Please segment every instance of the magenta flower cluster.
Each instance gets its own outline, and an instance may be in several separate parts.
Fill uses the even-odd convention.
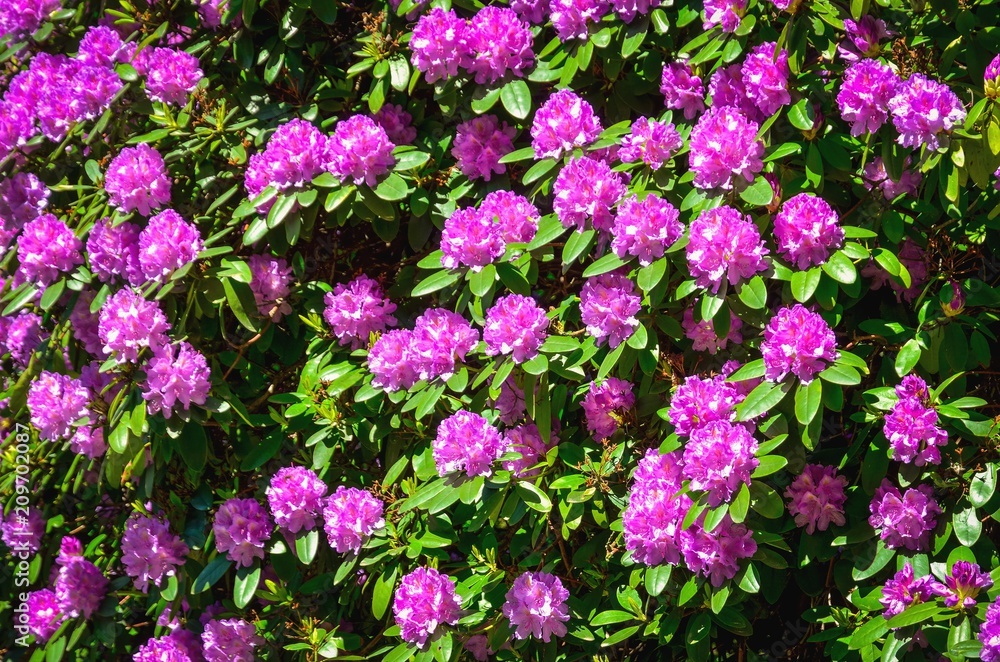
[[[162,412],[165,418],[169,418],[178,410],[188,411],[191,404],[204,405],[207,400],[211,386],[211,373],[204,355],[185,341],[175,345],[164,345],[153,350],[153,354],[145,368],[146,380],[142,389],[142,396],[147,401],[148,410],[152,413]]]
[[[254,559],[264,559],[264,545],[271,536],[273,523],[267,512],[256,500],[249,498],[231,498],[223,503],[217,511],[213,525],[218,552],[223,553],[239,567],[249,567],[254,563]]]
[[[694,490],[706,492],[708,506],[713,507],[730,501],[743,484],[749,486],[751,475],[759,464],[755,456],[758,445],[747,426],[722,419],[702,424],[692,430],[683,452],[683,475],[689,479],[689,487]]]
[[[393,612],[404,641],[424,647],[430,638],[438,634],[441,625],[455,625],[460,618],[461,600],[456,594],[454,585],[449,577],[432,568],[419,567],[403,577],[396,589],[393,601]]]
[[[392,314],[397,306],[385,297],[378,282],[362,274],[347,284],[339,284],[324,297],[325,309],[323,315],[341,345],[349,345],[355,349],[363,346],[368,340],[372,333],[381,333],[395,325],[397,320]]]
[[[819,313],[811,311],[800,304],[794,306],[781,308],[769,321],[764,331],[764,339],[760,347],[765,365],[765,377],[770,381],[782,381],[790,372],[806,384],[838,357],[836,337],[832,329]]]
[[[785,201],[774,220],[774,232],[777,239],[779,253],[800,270],[804,270],[821,265],[828,260],[832,252],[843,244],[844,230],[840,226],[838,215],[826,201],[812,193],[800,193]]]
[[[383,503],[367,490],[343,486],[339,486],[335,492],[327,499],[322,511],[325,531],[330,545],[339,553],[359,553],[363,545],[373,533],[383,528],[385,524]]]
[[[684,225],[678,220],[679,212],[671,203],[655,195],[650,195],[640,200],[635,196],[628,197],[619,205],[612,230],[612,249],[619,258],[637,257],[640,266],[646,266],[664,255],[665,250],[674,244],[684,232]]]
[[[903,146],[917,148],[925,145],[932,150],[936,150],[951,129],[965,121],[967,114],[960,99],[948,86],[932,80],[921,74],[912,74],[909,79],[901,83],[888,103],[894,125],[898,132],[897,142]]]
[[[734,286],[768,269],[768,264],[764,257],[769,253],[756,226],[748,218],[732,207],[723,206],[703,211],[690,225],[690,241],[685,249],[690,273],[699,287],[710,288],[713,293],[717,292],[724,281]]]
[[[273,474],[265,493],[271,513],[278,528],[291,534],[312,530],[316,525],[316,519],[320,514],[327,491],[327,486],[312,470],[299,466],[283,467]]]
[[[929,464],[939,464],[941,460],[939,447],[946,445],[948,440],[948,433],[940,427],[937,412],[930,404],[930,395],[923,379],[915,375],[908,375],[896,388],[896,393],[899,398],[885,418],[884,425],[885,435],[889,441],[893,459],[918,466]]]
[[[570,90],[560,90],[553,93],[536,111],[530,132],[533,148],[536,158],[558,158],[578,147],[584,147],[595,141],[602,130],[601,122],[588,102]]]
[[[506,170],[506,165],[499,163],[502,157],[513,151],[513,139],[517,131],[493,115],[482,115],[457,125],[452,152],[457,162],[458,169],[470,180],[482,179],[487,182],[491,180],[494,174],[503,174]],[[496,9],[494,6],[486,9]]]
[[[607,162],[586,156],[571,159],[562,169],[553,184],[553,209],[563,226],[576,229],[581,232],[590,227],[600,230],[611,231],[614,221],[612,208],[627,192],[625,180],[622,174],[613,171]]]
[[[254,625],[238,618],[229,619],[214,619],[206,623],[202,635],[203,651],[205,662],[251,662],[256,659],[253,650],[265,644],[264,639],[257,634]]]
[[[160,587],[164,579],[175,575],[178,568],[184,564],[189,548],[178,536],[170,531],[169,523],[160,518],[136,513],[127,520],[121,544],[122,562],[128,576],[132,578],[136,589],[146,593],[150,583]]]
[[[430,83],[456,76],[460,69],[468,72],[478,84],[493,84],[509,75],[522,77],[535,61],[532,46],[533,38],[528,24],[512,8],[493,6],[481,8],[470,20],[462,19],[453,11],[436,8],[421,17],[414,27],[410,44],[412,65],[425,74],[425,80]]]
[[[538,471],[531,468],[544,460],[547,452],[558,444],[558,439],[554,431],[550,431],[550,437],[548,443],[543,439],[537,426],[533,423],[526,423],[507,429],[504,433],[505,452],[515,452],[520,453],[521,457],[515,460],[505,460],[502,464],[504,469],[521,478],[529,478],[537,475]]]
[[[625,414],[635,405],[635,397],[633,392],[632,383],[612,376],[600,383],[592,382],[581,403],[585,415],[586,427],[596,440],[606,439],[614,434],[625,419]]]
[[[521,640],[533,637],[548,643],[552,636],[560,637],[565,636],[567,629],[564,623],[569,620],[568,606],[566,604],[569,594],[558,577],[547,572],[527,572],[519,575],[506,595],[502,611],[514,630],[514,636]]]
[[[253,293],[258,312],[261,316],[270,319],[276,323],[280,323],[284,316],[292,313],[292,308],[287,299],[291,291],[292,270],[284,259],[255,254],[248,258],[247,263],[251,273],[251,279],[250,286]]]
[[[440,422],[436,436],[432,442],[432,451],[438,474],[443,477],[447,475],[462,472],[470,478],[478,476],[491,476],[493,469],[492,464],[502,456],[507,449],[507,442],[503,435],[481,415],[461,410]]]
[[[671,159],[674,153],[683,146],[683,141],[675,126],[671,123],[664,123],[644,117],[640,117],[633,122],[630,133],[622,138],[618,158],[624,163],[641,161],[654,170],[658,169]]]
[[[930,535],[937,523],[937,518],[943,512],[933,497],[933,491],[928,485],[922,485],[907,489],[903,494],[885,478],[877,490],[871,503],[871,516],[868,523],[878,530],[881,538],[889,548],[902,548],[914,551],[926,551],[930,542]]]
[[[836,467],[813,464],[806,464],[802,472],[792,482],[783,495],[789,500],[788,511],[794,517],[796,525],[805,528],[807,534],[812,535],[816,530],[823,531],[827,530],[831,523],[838,526],[845,525],[844,506],[846,502],[845,489],[848,483],[847,478],[837,474]]]
[[[878,131],[888,118],[889,110],[889,102],[894,96],[901,82],[894,71],[886,65],[876,60],[864,59],[853,64],[845,71],[841,88],[837,96],[837,100],[843,119],[851,123],[851,135],[857,136]]]
[[[486,314],[483,335],[488,355],[512,355],[514,363],[522,363],[535,357],[546,337],[549,320],[544,311],[529,297],[517,294],[511,294],[499,298]]]
[[[463,361],[467,355],[479,342],[479,334],[461,315],[444,309],[436,308],[427,310],[417,319],[413,330],[396,330],[385,333],[371,347],[368,357],[368,367],[373,376],[372,384],[389,392],[401,389],[408,389],[420,380],[447,379],[455,372],[457,363]]]
[[[587,331],[601,344],[606,340],[612,350],[628,339],[639,325],[639,321],[635,316],[641,310],[641,300],[634,283],[622,273],[607,273],[586,280],[580,292],[580,313],[582,322],[587,326]]]
[[[137,211],[144,216],[152,215],[153,210],[165,207],[170,203],[172,181],[168,173],[163,159],[159,152],[145,144],[141,144],[134,147],[126,147],[111,161],[105,175],[105,188],[109,196],[110,202],[121,213]]]
[[[694,73],[689,65],[683,61],[665,64],[661,76],[660,92],[664,95],[666,108],[683,111],[685,119],[692,120],[705,110],[704,97],[704,87],[701,78]]]
[[[651,566],[666,564],[678,565],[681,559],[680,544],[681,523],[692,502],[688,495],[682,492],[682,459],[678,452],[662,454],[651,448],[639,462],[628,497],[628,505],[623,514],[622,524],[626,547],[635,561]]]
[[[697,188],[730,190],[742,183],[751,182],[762,169],[763,143],[756,138],[759,126],[739,109],[728,106],[714,106],[703,114],[691,131],[689,149],[689,168],[695,173],[694,184]]]
[[[692,341],[692,349],[696,351],[706,351],[713,356],[719,351],[725,349],[729,343],[739,344],[743,342],[743,336],[741,332],[744,323],[730,310],[730,327],[725,337],[720,338],[715,328],[713,320],[695,320],[695,309],[697,305],[697,299],[691,306],[685,309],[682,321],[682,327],[686,337]]]

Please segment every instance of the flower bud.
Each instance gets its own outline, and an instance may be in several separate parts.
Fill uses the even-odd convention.
[[[944,313],[947,317],[953,317],[960,314],[964,309],[966,297],[959,284],[955,281],[950,281],[950,288],[943,288],[940,296],[941,306]]]

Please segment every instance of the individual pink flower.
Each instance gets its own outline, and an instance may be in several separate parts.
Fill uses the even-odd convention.
[[[831,523],[841,527],[845,524],[844,507],[846,496],[844,491],[848,484],[847,478],[837,474],[836,467],[813,464],[807,464],[801,473],[792,482],[784,493],[785,498],[789,499],[788,510],[794,517],[796,525],[805,528],[807,534],[812,535],[816,530],[825,531]]]
[[[934,499],[931,487],[923,485],[908,489],[903,494],[885,478],[877,490],[871,504],[871,516],[869,520],[870,525],[879,530],[879,535],[889,549],[903,548],[913,551],[926,551],[930,543],[930,535],[937,523],[937,517],[942,514],[941,508]]]
[[[328,142],[329,160],[327,167],[331,173],[343,182],[350,180],[356,185],[363,183],[374,188],[378,182],[378,178],[385,174],[397,162],[393,153],[395,146],[389,139],[384,129],[369,117],[364,115],[355,115],[338,123]]]
[[[175,576],[178,567],[185,563],[189,548],[178,536],[170,531],[169,523],[159,518],[135,513],[127,520],[121,542],[122,562],[128,576],[132,578],[136,588],[144,593],[148,592],[149,583],[160,586],[165,578]]]
[[[30,418],[32,425],[38,429],[39,438],[49,441],[60,441],[70,437],[78,420],[90,417],[88,406],[90,402],[90,393],[77,378],[44,370],[29,384],[26,403],[31,413]]]
[[[271,536],[273,524],[265,509],[254,499],[230,498],[219,507],[213,525],[217,549],[240,567],[250,567],[256,559],[264,559],[264,544]]]
[[[355,349],[362,347],[373,333],[381,333],[395,325],[397,321],[392,314],[396,309],[396,305],[384,295],[381,287],[378,282],[363,274],[346,284],[337,284],[332,292],[326,294],[324,298],[325,307],[324,317],[341,345],[350,345]]]
[[[482,416],[464,410],[460,411],[441,422],[432,445],[433,455],[439,476],[445,476],[452,473],[463,472],[469,477],[492,475],[492,465],[506,450],[506,444],[502,435]]]
[[[183,219],[178,213],[171,209],[167,209],[151,218],[145,228],[140,232],[138,260],[144,276],[149,280],[163,282],[175,271],[195,261],[198,255],[204,248],[204,242],[198,229],[194,224]]]
[[[339,553],[351,552],[358,554],[364,544],[373,533],[385,527],[384,504],[367,490],[348,487],[341,485],[327,500],[323,510],[324,528],[330,545]]]
[[[747,56],[741,69],[742,79],[749,98],[765,116],[770,116],[792,101],[788,88],[788,81],[790,74],[788,63],[788,52],[783,48],[779,49],[775,42],[766,42],[755,46]]]
[[[65,223],[50,214],[44,214],[24,225],[18,244],[17,254],[19,265],[17,273],[19,278],[25,281],[31,281],[43,286],[50,284],[59,278],[62,274],[67,273],[83,262],[82,243]]]
[[[734,107],[713,107],[700,117],[690,136],[690,169],[695,172],[694,185],[699,188],[706,189],[720,188],[726,190],[732,189],[739,178],[750,183],[763,167],[762,157],[764,150],[762,142],[756,137],[759,126]]]
[[[683,233],[685,226],[678,220],[679,211],[667,201],[655,195],[649,195],[641,200],[634,196],[627,198],[619,204],[612,231],[612,249],[617,256],[624,260],[632,256],[637,257],[640,265],[647,266],[662,256],[667,248],[673,245]]]
[[[946,85],[932,80],[921,74],[912,74],[909,79],[901,83],[896,90],[896,94],[888,103],[894,125],[899,133],[896,142],[903,146],[917,148],[925,145],[931,150],[938,149],[942,136],[964,121],[967,114],[959,97]]]
[[[554,92],[535,114],[530,132],[532,139],[532,147],[537,159],[548,158],[558,159],[565,153],[570,152],[576,147],[583,147],[595,141],[603,129],[590,104],[570,90],[565,89]]]
[[[412,53],[411,62],[419,71],[424,72],[426,83],[432,83],[455,76],[467,50],[468,22],[460,18],[452,11],[435,7],[429,12],[420,17],[413,29],[412,37],[409,44]]]
[[[690,489],[707,492],[707,503],[711,508],[731,500],[743,485],[749,486],[751,475],[759,463],[755,456],[758,444],[744,424],[732,424],[724,420],[717,420],[702,424],[692,430],[683,452],[683,475],[688,478]]]
[[[469,267],[472,271],[477,272],[504,254],[506,248],[501,233],[501,227],[493,222],[493,218],[472,207],[457,209],[445,221],[441,242],[441,263],[446,268],[453,269],[461,267]]]
[[[734,524],[727,513],[719,525],[710,532],[706,532],[703,524],[705,516],[704,514],[693,524],[679,533],[680,545],[685,565],[693,572],[709,579],[712,586],[718,588],[727,580],[735,577],[739,570],[739,560],[753,556],[757,549],[757,544],[748,528],[742,524]]]

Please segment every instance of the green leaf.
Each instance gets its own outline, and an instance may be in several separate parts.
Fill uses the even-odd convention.
[[[741,285],[738,296],[741,301],[750,308],[754,310],[762,310],[766,306],[767,298],[767,292],[765,284],[762,278],[758,275]]]
[[[729,514],[734,523],[742,523],[745,519],[749,508],[750,500],[749,489],[744,482],[740,487],[729,508]]]
[[[567,228],[562,225],[554,213],[541,218],[538,229],[535,236],[528,246],[526,250],[533,251],[550,243],[561,236],[566,232]]]
[[[399,570],[399,566],[394,564],[380,574],[375,583],[372,601],[372,610],[375,618],[381,620],[386,611],[392,596],[396,578]]]
[[[306,532],[301,530],[295,539],[295,548],[296,557],[304,564],[309,565],[313,560],[318,550],[319,540],[319,530],[315,528]]]
[[[583,273],[583,277],[587,278],[613,271],[623,266],[625,262],[615,254],[610,253],[601,257],[586,268]]]
[[[889,619],[887,623],[888,627],[894,629],[908,626],[923,622],[945,611],[936,601],[911,606],[907,608],[901,613]]]
[[[981,507],[987,503],[992,497],[996,490],[997,480],[997,467],[995,463],[989,463],[986,469],[974,475],[969,488],[969,499],[971,504],[976,507]]]
[[[802,99],[790,108],[788,112],[788,117],[790,122],[794,127],[806,132],[813,128],[815,121],[815,111],[811,100],[807,97]]]
[[[220,556],[216,558],[205,567],[194,581],[192,585],[191,594],[197,594],[206,591],[214,585],[229,569],[233,565],[229,559]]]
[[[557,163],[553,158],[547,158],[539,161],[526,171],[522,179],[523,185],[528,185],[540,179],[549,173],[556,167]]]
[[[791,281],[791,290],[795,299],[801,303],[806,303],[813,295],[819,285],[822,273],[819,268],[812,268],[806,271],[798,271],[793,273]]]
[[[857,279],[857,271],[856,267],[849,257],[841,251],[836,251],[830,256],[829,260],[822,265],[822,269],[832,278],[840,283],[848,285],[853,284]]]
[[[869,646],[881,639],[889,630],[888,621],[880,615],[876,615],[861,627],[855,631],[850,640],[849,644],[849,648],[853,650],[858,650]]]
[[[472,271],[470,275],[470,289],[476,296],[483,297],[489,293],[496,279],[497,275],[496,268],[492,263],[484,266],[479,272]]]
[[[643,292],[649,293],[662,279],[666,272],[667,258],[663,257],[648,265],[639,269],[637,276],[637,283]]]
[[[786,383],[774,384],[765,381],[758,385],[737,408],[737,421],[746,421],[771,410],[781,402],[790,389],[790,385]]]
[[[516,483],[515,488],[519,495],[528,507],[539,512],[547,513],[552,509],[552,503],[548,496],[540,489],[530,482],[523,481]]]
[[[391,202],[402,200],[408,196],[409,190],[405,180],[395,172],[391,172],[373,191],[380,199]]]
[[[267,215],[267,228],[272,229],[277,227],[297,208],[298,203],[295,195],[278,195],[275,200]]]
[[[785,467],[788,463],[788,459],[782,456],[776,455],[769,455],[759,458],[759,463],[752,475],[753,479],[761,478],[775,473]]]
[[[855,368],[848,366],[837,364],[833,364],[821,372],[817,375],[824,381],[835,384],[845,386],[851,386],[860,384],[861,380],[861,375]]]
[[[618,610],[608,610],[600,612],[591,620],[590,625],[595,627],[600,626],[625,622],[631,620],[635,620],[635,615],[629,612]]]
[[[251,331],[258,332],[258,326],[255,319],[250,316],[247,311],[252,311],[255,315],[257,311],[256,303],[253,292],[248,284],[240,282],[230,278],[223,278],[222,282],[229,306],[235,316],[242,326]]]
[[[807,425],[813,420],[820,408],[822,397],[822,382],[815,379],[807,385],[799,383],[795,395],[795,410],[796,418],[800,424]]]
[[[191,470],[196,473],[200,472],[206,464],[208,448],[208,442],[204,426],[193,421],[189,421],[185,425],[175,442],[184,461]]]
[[[40,307],[44,310],[48,311],[59,299],[65,289],[66,279],[63,278],[48,286],[45,290],[40,301]]]
[[[417,284],[411,292],[411,296],[415,297],[424,296],[440,290],[450,286],[457,282],[462,275],[460,271],[442,270],[435,273],[424,279]]]
[[[505,109],[514,117],[521,120],[525,119],[531,111],[531,99],[530,90],[526,82],[521,79],[514,79],[509,82],[501,89],[500,98]]]
[[[410,150],[396,155],[396,163],[392,169],[397,172],[412,170],[424,165],[430,158],[430,154],[417,150]]]
[[[763,377],[765,373],[765,365],[763,359],[756,359],[747,363],[728,376],[726,381],[731,382],[738,382]]]
[[[590,250],[596,240],[596,230],[588,230],[583,232],[573,232],[565,243],[562,252],[562,264],[567,265],[571,264],[577,260],[580,256]]]
[[[768,519],[776,519],[781,517],[784,513],[784,505],[780,496],[774,489],[762,482],[757,481],[751,483],[749,490],[751,499],[750,507],[756,512]]]
[[[917,339],[914,338],[907,341],[897,354],[895,361],[895,371],[899,377],[903,377],[909,374],[919,361],[922,353],[922,349]]]
[[[852,576],[857,582],[868,578],[876,574],[884,568],[892,559],[895,555],[895,550],[886,547],[883,541],[879,540],[876,545],[876,553],[868,567],[864,568],[855,567],[852,572]]]
[[[253,597],[259,583],[261,571],[259,563],[255,562],[251,567],[240,567],[237,571],[234,589],[234,601],[237,607],[241,609],[245,607]]]
[[[490,111],[500,98],[501,89],[491,89],[487,90],[483,88],[479,88],[473,93],[470,105],[473,111],[477,114],[482,114]]]
[[[512,163],[532,159],[536,156],[533,147],[527,147],[516,150],[505,155],[499,159],[499,163],[504,164]]]
[[[644,581],[647,592],[654,597],[660,595],[666,587],[672,573],[672,566],[668,565],[661,565],[646,568],[644,574]]]
[[[956,537],[961,544],[969,548],[978,541],[982,530],[982,523],[978,517],[975,507],[972,506],[955,512],[953,516],[953,526]]]
[[[573,353],[581,348],[579,341],[572,337],[552,335],[546,338],[540,348],[541,352],[550,354]]]
[[[757,177],[754,182],[740,193],[740,197],[749,204],[756,206],[767,206],[772,202],[774,195],[774,191],[768,180],[763,177]]]

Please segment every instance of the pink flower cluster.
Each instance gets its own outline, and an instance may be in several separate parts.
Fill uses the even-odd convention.
[[[549,17],[559,39],[564,42],[575,39],[586,40],[589,36],[589,26],[600,22],[601,18],[609,12],[610,6],[609,0],[551,0],[549,4]]]
[[[204,243],[198,229],[194,224],[184,220],[178,213],[170,208],[150,218],[148,225],[139,234],[138,261],[143,273],[148,280],[163,282],[175,271],[194,261],[204,248]]]
[[[292,280],[292,270],[283,258],[275,258],[265,255],[254,254],[246,260],[251,273],[250,287],[253,292],[258,312],[261,316],[268,318],[277,323],[281,321],[284,316],[291,313],[292,309],[287,299],[291,291],[290,284]]]
[[[534,61],[532,49],[533,38],[529,27],[513,8],[488,6],[479,10],[471,20],[460,19],[453,11],[436,8],[421,17],[415,26],[410,44],[412,65],[425,74],[425,80],[430,83],[456,76],[460,68],[466,71],[480,84],[493,84],[510,74],[521,78]]]
[[[931,150],[937,150],[945,134],[965,120],[967,114],[961,100],[947,85],[934,81],[921,74],[912,74],[909,79],[898,86],[895,96],[888,101],[888,107],[892,115],[893,123],[899,134],[896,141],[903,146],[917,148],[925,145]]]
[[[634,283],[623,273],[606,273],[586,280],[581,290],[580,299],[580,308],[581,320],[587,327],[587,331],[597,339],[599,345],[606,339],[612,350],[628,339],[639,325],[639,321],[635,316],[641,310],[641,300]]]
[[[545,459],[547,452],[558,444],[558,439],[554,431],[550,431],[550,438],[548,442],[544,441],[538,428],[534,423],[526,423],[506,430],[504,436],[505,452],[513,451],[521,454],[521,458],[516,460],[505,460],[502,464],[503,468],[519,478],[529,478],[539,473],[537,469],[530,469]]]
[[[280,192],[304,186],[325,170],[329,159],[329,138],[310,122],[296,118],[282,125],[269,137],[264,150],[250,156],[245,174],[244,185],[250,198],[254,199],[268,187],[272,186]],[[266,213],[272,205],[273,200],[259,207],[259,211]]]
[[[121,213],[137,211],[144,216],[150,216],[153,210],[167,206],[170,202],[171,190],[171,181],[162,157],[157,150],[141,143],[135,147],[126,147],[110,162],[105,177],[105,188],[108,193],[111,204]]]
[[[362,115],[355,115],[338,123],[329,139],[327,169],[343,182],[351,181],[356,185],[364,183],[371,187],[376,187],[379,177],[389,171],[396,161],[393,152],[395,146],[389,139],[384,129],[368,116]]]
[[[466,355],[479,341],[479,334],[461,315],[444,309],[428,309],[417,319],[413,330],[396,330],[385,333],[370,349],[368,359],[369,369],[374,377],[372,384],[388,391],[411,388],[418,380],[430,380],[440,377],[446,380],[455,372],[457,362],[464,361]]]
[[[901,570],[886,582],[879,600],[883,607],[883,617],[887,620],[902,612],[908,607],[930,601],[938,592],[940,585],[930,574],[915,579],[912,565],[907,560]]]
[[[688,478],[690,489],[706,492],[708,506],[713,507],[730,501],[743,484],[749,486],[751,475],[759,463],[755,456],[758,446],[749,429],[744,424],[733,424],[723,419],[701,424],[692,430],[683,452],[683,475]]]
[[[791,372],[806,385],[832,361],[836,360],[838,354],[835,333],[819,313],[813,312],[799,304],[781,309],[770,319],[764,331],[764,339],[760,347],[765,364],[765,376],[767,380],[777,382],[782,380]]]
[[[397,321],[392,314],[396,309],[396,305],[385,297],[378,282],[363,274],[346,284],[338,284],[332,292],[326,294],[324,298],[325,304],[324,317],[341,345],[349,345],[355,349],[364,346],[372,333],[381,333],[395,325]]]
[[[76,429],[76,423],[82,419],[90,419],[89,406],[91,394],[81,381],[70,376],[43,370],[40,375],[30,384],[27,396],[27,405],[31,413],[30,421],[38,430],[40,439],[56,442],[70,438]]]
[[[679,385],[671,398],[667,416],[679,436],[689,436],[696,429],[709,423],[719,421],[729,422],[734,418],[735,408],[743,399],[735,385],[727,381],[721,376],[706,378],[691,374]]]
[[[312,470],[301,466],[288,466],[280,469],[272,476],[268,487],[265,492],[270,511],[278,528],[293,535],[299,532],[312,530],[316,525],[316,519],[322,510],[322,503],[327,492],[327,486]]]
[[[938,412],[930,405],[930,395],[923,379],[916,375],[908,375],[896,388],[896,393],[899,399],[885,418],[884,425],[885,435],[889,441],[893,459],[918,466],[929,464],[938,464],[942,461],[938,446],[947,445],[948,433],[939,426]]]
[[[770,116],[792,101],[788,88],[788,79],[790,75],[787,50],[778,48],[775,42],[766,42],[755,46],[747,56],[741,69],[742,81],[748,96],[763,116]]]
[[[930,543],[930,535],[937,523],[937,518],[943,512],[933,497],[933,491],[928,485],[922,485],[908,489],[903,494],[885,478],[877,490],[871,503],[871,516],[868,523],[878,530],[881,538],[890,549],[903,548],[913,551],[925,551]]]
[[[146,380],[142,388],[142,396],[147,402],[150,413],[162,412],[165,418],[170,418],[176,410],[188,411],[191,404],[204,405],[207,400],[211,386],[211,373],[204,355],[184,340],[176,345],[165,345],[154,349],[153,354],[145,368]]]
[[[816,530],[825,531],[831,523],[841,527],[845,524],[844,507],[846,500],[845,489],[848,483],[847,478],[837,474],[836,467],[813,464],[807,464],[801,473],[792,482],[783,495],[789,500],[788,511],[795,519],[796,526],[805,527],[807,534],[812,535]]]
[[[455,157],[459,170],[470,180],[482,179],[489,182],[494,174],[503,174],[506,170],[506,165],[499,163],[502,157],[513,151],[513,140],[517,131],[493,115],[481,115],[458,125],[451,154]]]
[[[368,490],[341,486],[327,499],[323,509],[324,528],[329,544],[339,553],[352,552],[358,554],[366,540],[375,532],[385,527],[384,504]]]
[[[177,568],[184,564],[189,550],[188,546],[176,535],[171,533],[169,523],[157,517],[135,513],[127,520],[121,543],[122,562],[128,576],[133,578],[135,588],[146,594],[150,583],[160,587],[164,579],[175,575]]]
[[[692,349],[696,351],[705,351],[714,356],[719,350],[724,350],[729,343],[739,344],[743,342],[743,336],[741,332],[744,323],[730,310],[730,325],[729,330],[725,337],[719,337],[714,325],[714,320],[695,320],[694,313],[697,303],[697,299],[691,306],[685,309],[682,321],[682,327],[686,337],[692,341]]]
[[[664,95],[666,108],[683,111],[685,119],[690,120],[696,117],[705,109],[704,98],[704,88],[701,77],[695,75],[690,66],[684,61],[665,64],[661,76],[660,92]]]
[[[16,283],[32,281],[44,286],[56,281],[61,274],[69,272],[83,262],[82,249],[83,244],[66,224],[51,214],[44,214],[25,224],[18,242],[17,254],[19,265],[15,279]]]
[[[499,298],[486,314],[483,335],[488,355],[511,354],[515,363],[522,363],[535,357],[546,337],[549,320],[544,311],[529,297],[516,294],[511,294]]]
[[[704,5],[705,15],[702,29],[708,30],[717,25],[721,26],[723,33],[733,33],[738,28],[746,7],[746,0],[705,0]]]
[[[758,124],[749,118],[739,109],[727,106],[711,108],[701,116],[691,133],[689,162],[691,170],[695,173],[694,184],[697,188],[710,189],[718,188],[729,190],[736,186],[739,178],[750,183],[762,169],[763,143],[757,139]]]
[[[463,472],[469,477],[492,475],[492,464],[503,455],[507,448],[507,443],[502,434],[481,415],[461,410],[440,422],[436,436],[432,443],[432,451],[439,476],[443,477],[451,473]]]
[[[853,64],[845,71],[841,88],[837,96],[837,100],[843,119],[851,123],[851,134],[855,136],[878,131],[888,118],[889,102],[894,96],[900,84],[900,80],[893,70],[886,65],[876,60],[864,59]]]
[[[264,639],[257,634],[254,625],[238,618],[230,619],[214,619],[206,623],[202,635],[203,651],[205,662],[251,662],[256,659],[253,650],[265,644]]]
[[[532,137],[532,147],[537,159],[550,158],[556,159],[578,147],[583,147],[595,141],[602,130],[602,125],[590,104],[570,90],[565,89],[554,92],[535,113],[530,133]]]
[[[774,220],[774,232],[777,239],[779,253],[801,270],[820,265],[828,260],[831,253],[843,244],[844,230],[840,227],[838,215],[826,201],[812,193],[800,193],[785,201]]]
[[[146,94],[151,100],[181,106],[186,104],[190,95],[197,87],[204,75],[195,56],[177,49],[165,47],[153,47],[142,50],[133,61],[133,65],[141,76],[145,76]]]
[[[599,384],[591,382],[588,391],[581,402],[585,415],[587,428],[596,440],[606,439],[614,434],[623,422],[626,412],[634,406],[635,400],[632,384],[627,381],[613,377],[609,377]]]
[[[61,542],[60,552],[56,560],[58,570],[54,570],[54,584],[52,589],[42,589],[29,593],[26,604],[28,630],[42,642],[53,635],[65,619],[80,617],[89,619],[98,608],[104,598],[109,581],[97,566],[83,556],[81,543],[75,538],[67,536]]]
[[[553,186],[553,209],[563,226],[582,232],[590,225],[597,230],[611,230],[614,220],[611,209],[627,192],[625,180],[621,173],[614,172],[605,161],[585,156],[571,159],[561,170]]]
[[[619,258],[626,259],[630,256],[638,258],[639,264],[645,267],[662,256],[666,249],[673,245],[683,233],[685,226],[678,220],[679,211],[667,201],[655,195],[650,195],[640,200],[635,196],[628,197],[619,205],[612,230],[612,249]]]
[[[510,589],[506,594],[502,612],[514,629],[514,637],[523,640],[532,636],[545,642],[549,642],[552,636],[561,637],[567,633],[565,622],[569,620],[568,606],[566,604],[569,594],[558,577],[547,572],[527,572],[518,576]]]
[[[653,169],[659,169],[665,163],[671,159],[673,154],[683,146],[683,141],[673,123],[664,123],[644,117],[640,117],[632,123],[631,132],[622,139],[618,157],[624,163],[641,161]]]
[[[691,224],[689,244],[685,247],[689,271],[699,287],[711,288],[712,293],[717,292],[725,279],[732,286],[768,269],[768,263],[763,257],[769,253],[757,228],[748,218],[732,207],[723,206],[703,211]]]
[[[213,526],[218,552],[226,554],[228,558],[236,563],[237,567],[250,567],[256,559],[264,559],[264,543],[271,538],[273,523],[267,512],[256,500],[249,498],[231,498],[223,503],[216,514]]]
[[[667,563],[675,565],[680,562],[680,534],[682,521],[692,503],[687,494],[682,494],[682,459],[678,452],[662,454],[651,448],[639,462],[633,478],[633,484],[628,496],[628,505],[623,514],[622,524],[626,547],[635,561],[651,566]]]
[[[393,603],[393,611],[396,621],[400,628],[402,640],[424,648],[429,638],[437,634],[441,625],[455,625],[461,616],[461,600],[456,594],[454,585],[449,577],[432,568],[419,567],[403,577],[395,592]]]

